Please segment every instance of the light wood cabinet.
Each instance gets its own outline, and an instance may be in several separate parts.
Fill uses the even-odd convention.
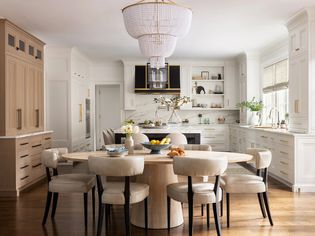
[[[4,60],[0,60],[0,101],[0,136],[11,136],[35,132],[43,130],[44,126],[43,122],[44,120],[43,73],[43,49],[44,43],[38,39],[19,28],[7,20],[3,19],[0,22],[0,43],[0,54]]]

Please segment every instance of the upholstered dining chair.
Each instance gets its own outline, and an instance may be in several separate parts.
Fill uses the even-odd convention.
[[[108,128],[107,130],[103,130],[102,133],[103,135],[104,145],[109,145],[114,144],[114,140],[110,133],[109,134]]]
[[[95,215],[95,176],[88,174],[67,174],[59,175],[57,170],[58,162],[62,160],[61,155],[68,152],[66,148],[55,148],[49,149],[43,151],[41,155],[42,163],[46,169],[46,173],[48,181],[48,188],[46,204],[43,219],[41,224],[45,225],[49,211],[52,197],[53,199],[51,217],[54,218],[57,206],[58,199],[59,193],[83,193],[84,197],[84,217],[85,227],[87,227],[87,214],[88,210],[87,206],[88,202],[88,191],[92,190],[93,215]],[[52,169],[52,176],[50,170],[50,169]]]
[[[140,133],[136,133],[132,135],[132,137],[134,141],[134,149],[137,150],[141,150],[145,148],[141,145],[141,143],[148,142],[149,142],[149,138],[144,134]]]
[[[188,143],[187,140],[186,136],[185,135],[181,133],[175,132],[176,133],[171,133],[166,136],[167,137],[171,139],[171,141],[172,145],[176,145],[176,146],[180,145],[184,145]]]
[[[222,191],[220,187],[220,176],[223,174],[227,167],[228,161],[223,155],[221,158],[200,158],[178,157],[174,157],[173,168],[175,174],[188,176],[188,183],[186,182],[174,183],[167,186],[167,216],[168,230],[170,230],[170,219],[171,199],[184,203],[188,203],[189,213],[189,235],[191,236],[193,232],[193,204],[207,204],[207,226],[210,227],[209,210],[209,205],[212,203],[217,235],[221,235],[221,229],[218,211],[218,202],[220,202],[222,197]],[[215,177],[215,183],[213,184],[205,182],[196,183],[192,183],[192,176],[210,176]]]
[[[226,205],[227,223],[227,227],[231,226],[230,225],[230,194],[235,193],[244,194],[253,193],[257,194],[260,206],[261,211],[264,218],[266,218],[265,207],[267,212],[268,218],[271,226],[273,226],[273,222],[269,206],[268,194],[268,168],[271,164],[272,156],[271,152],[267,149],[249,148],[246,153],[253,155],[253,159],[257,170],[257,175],[228,175],[222,176],[221,185],[226,194]]]
[[[145,227],[147,230],[148,223],[147,214],[148,216],[147,207],[147,198],[149,195],[149,185],[141,183],[130,183],[130,177],[142,174],[144,169],[144,157],[111,158],[106,158],[90,156],[88,160],[90,171],[96,174],[99,197],[99,211],[97,235],[100,235],[102,230],[102,224],[105,211],[105,222],[107,219],[107,210],[108,205],[124,205],[125,219],[126,235],[130,236],[130,211],[129,213],[130,204],[132,204],[144,201],[145,211],[144,213],[145,217]],[[104,185],[102,182],[101,176],[110,176],[125,177],[125,182],[108,182]]]

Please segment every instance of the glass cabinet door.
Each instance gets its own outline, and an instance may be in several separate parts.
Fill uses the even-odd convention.
[[[147,65],[148,74],[147,72],[148,77],[148,81],[147,86],[149,89],[165,89],[169,87],[168,82],[168,64],[167,62],[164,68],[155,69],[157,68],[151,68],[149,62]]]

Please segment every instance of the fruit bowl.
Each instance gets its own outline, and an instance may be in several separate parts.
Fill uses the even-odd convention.
[[[161,150],[169,148],[172,144],[171,143],[167,144],[152,144],[149,142],[144,142],[146,143],[141,143],[144,147],[151,150],[150,154],[161,154]]]

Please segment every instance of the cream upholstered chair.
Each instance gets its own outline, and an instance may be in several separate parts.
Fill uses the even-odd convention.
[[[182,145],[187,144],[187,139],[185,135],[181,133],[171,133],[166,136],[167,137],[171,139],[172,146],[173,145]]]
[[[103,130],[102,133],[103,135],[104,145],[108,145],[115,144],[115,141],[112,135],[109,130],[108,128],[107,130]]]
[[[272,159],[272,155],[270,151],[266,149],[251,148],[247,149],[247,153],[253,155],[253,159],[257,170],[257,175],[227,175],[222,177],[221,186],[226,193],[227,220],[227,227],[231,226],[230,225],[230,193],[257,193],[262,214],[265,219],[266,216],[265,209],[266,208],[267,213],[270,224],[273,225],[273,221],[271,215],[269,205],[268,196],[267,191],[268,193],[268,168],[270,164]],[[263,201],[265,204],[265,208],[264,206]]]
[[[183,145],[179,145],[179,147],[185,149],[183,150],[188,150],[203,151],[212,151],[212,149],[210,145],[204,144],[185,144]]]
[[[90,171],[95,173],[97,177],[97,183],[99,195],[99,200],[100,204],[99,213],[97,235],[101,234],[103,218],[105,210],[105,220],[106,222],[107,214],[106,209],[108,205],[124,205],[125,217],[126,235],[130,235],[130,215],[129,211],[130,205],[136,203],[144,201],[145,209],[145,228],[147,229],[148,222],[147,217],[147,198],[149,194],[149,185],[141,183],[130,183],[130,177],[133,176],[142,174],[144,169],[144,157],[111,158],[103,158],[90,156],[88,160]],[[125,177],[125,182],[108,182],[103,185],[101,178],[101,176],[110,176]]]
[[[70,174],[58,175],[57,166],[59,161],[63,160],[62,159],[61,155],[68,152],[66,148],[54,148],[52,149],[48,149],[42,152],[41,156],[42,162],[46,169],[46,173],[48,181],[48,188],[46,204],[43,220],[41,224],[45,225],[49,211],[51,203],[51,199],[53,195],[53,201],[52,208],[51,217],[54,218],[56,210],[58,198],[59,193],[83,193],[84,197],[84,213],[85,227],[87,227],[87,214],[88,192],[92,189],[93,215],[95,215],[95,176],[87,174]],[[52,169],[53,176],[51,174],[50,169]]]
[[[145,148],[141,145],[141,143],[148,142],[149,142],[149,138],[144,134],[140,133],[136,133],[132,135],[132,137],[134,141],[134,149],[137,150],[141,150]]]
[[[209,229],[209,205],[212,203],[217,235],[221,235],[221,229],[218,212],[218,202],[220,202],[222,197],[222,191],[219,185],[220,181],[220,176],[223,174],[227,167],[227,159],[223,156],[220,158],[200,158],[178,157],[174,157],[173,169],[175,174],[188,176],[188,183],[186,182],[174,183],[167,186],[167,215],[168,229],[170,229],[170,211],[171,199],[184,203],[188,203],[189,211],[189,235],[191,236],[193,231],[193,204],[207,204],[207,224]],[[215,177],[215,182],[214,184],[202,182],[198,183],[192,183],[192,176],[211,176]]]

